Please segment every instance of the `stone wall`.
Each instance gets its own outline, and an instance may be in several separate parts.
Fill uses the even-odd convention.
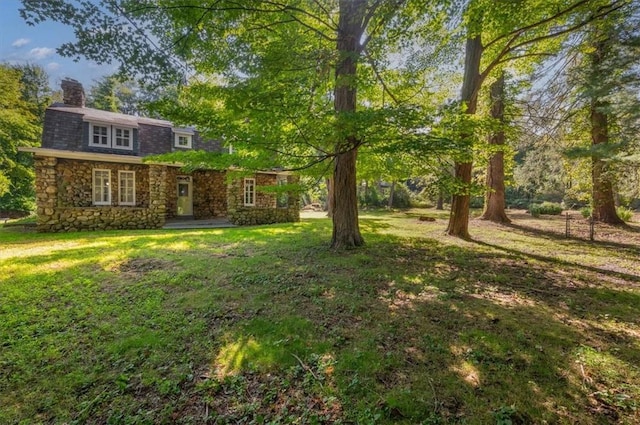
[[[61,231],[158,228],[163,226],[165,219],[164,214],[166,206],[166,166],[154,166],[60,159],[48,157],[35,157],[38,225],[38,230],[44,232],[57,232]],[[111,191],[112,205],[104,206],[92,206],[92,169],[111,169]],[[136,171],[136,206],[118,206],[118,170]]]
[[[177,175],[182,175],[185,173],[181,173],[179,168],[175,167],[167,167],[166,174],[165,197],[166,195],[166,217],[171,218],[175,217],[177,213]]]
[[[210,170],[200,170],[193,172],[193,210],[195,219],[206,219],[218,217],[225,217],[227,214],[227,193],[225,177],[225,172]]]
[[[93,207],[92,196],[93,169],[111,170],[111,196],[112,206],[118,206],[118,190],[119,186],[118,171],[135,171],[135,197],[136,203],[135,207],[148,208],[149,204],[149,169],[148,165],[126,164],[58,159],[56,170],[56,182],[58,189],[58,206],[65,207]]]
[[[261,187],[276,185],[276,174],[263,174],[259,173],[254,176],[256,180],[256,195],[255,206],[244,206],[244,178],[234,180],[229,186],[227,203],[228,207],[228,217],[231,222],[237,225],[248,225],[265,224],[289,222],[296,222],[300,221],[298,196],[289,192],[288,201],[288,206],[284,208],[276,208],[276,195],[272,193],[267,193],[260,190]],[[288,183],[294,183],[297,179],[292,176],[288,176]]]
[[[166,218],[175,216],[177,205],[176,176],[182,174],[178,168],[163,165],[125,164],[35,156],[38,230],[44,232],[58,232],[83,230],[136,229],[159,228],[164,225]],[[289,193],[287,207],[276,208],[276,194],[260,191],[261,187],[275,185],[276,174],[256,174],[256,206],[243,206],[244,179],[237,179],[227,187],[225,172],[208,170],[192,172],[193,180],[194,218],[228,217],[231,222],[240,225],[262,224],[299,221],[299,203],[297,195]],[[111,169],[111,193],[112,205],[102,206],[92,206],[92,187],[93,169]],[[136,206],[118,206],[118,174],[119,170],[136,171]],[[288,183],[296,182],[296,178],[289,176]]]

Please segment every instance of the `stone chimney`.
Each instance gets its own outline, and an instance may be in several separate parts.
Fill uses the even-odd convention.
[[[62,81],[61,86],[63,93],[63,100],[64,104],[72,106],[81,107],[85,107],[85,95],[84,90],[82,85],[79,81],[70,78],[66,78]]]

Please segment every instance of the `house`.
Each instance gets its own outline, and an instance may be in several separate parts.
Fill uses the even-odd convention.
[[[226,218],[229,222],[239,225],[300,221],[298,196],[269,193],[260,189],[266,186],[294,183],[297,178],[287,172],[260,172],[230,181],[227,177],[228,170],[199,170],[184,173],[179,164],[156,163],[142,161],[145,156],[192,149],[220,152],[224,149],[219,142],[203,140],[195,129],[175,127],[171,122],[86,108],[83,86],[75,80],[67,79],[62,82],[63,102],[54,104],[46,110],[41,147],[21,149],[34,154],[37,200],[38,230],[44,232],[108,229],[135,229],[160,228],[170,218],[197,219]]]

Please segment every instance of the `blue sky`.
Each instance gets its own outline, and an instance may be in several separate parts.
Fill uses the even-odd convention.
[[[20,0],[0,0],[0,62],[6,62],[11,64],[28,62],[40,65],[49,73],[51,89],[59,89],[61,80],[65,77],[73,78],[82,82],[86,90],[93,84],[94,80],[115,71],[115,65],[100,65],[84,60],[76,62],[69,58],[62,57],[56,53],[56,49],[63,43],[76,40],[72,29],[56,22],[47,22],[32,26],[28,26],[20,16],[18,11],[21,6]]]

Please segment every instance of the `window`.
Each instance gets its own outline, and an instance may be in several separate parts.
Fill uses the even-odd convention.
[[[132,139],[132,129],[127,128],[113,127],[114,135],[114,140],[113,147],[123,149],[132,149],[132,144],[133,146]]]
[[[102,124],[90,123],[90,128],[89,132],[90,136],[89,141],[89,146],[107,148],[131,150],[133,149],[133,128],[119,127]]]
[[[255,206],[255,179],[251,178],[244,178],[244,206]]]
[[[191,134],[181,133],[175,133],[175,147],[185,148],[189,148],[189,150],[192,146],[192,136]]]
[[[277,196],[276,203],[278,208],[288,208],[288,192],[282,191],[278,191]],[[276,182],[277,186],[284,186],[288,184],[288,179],[286,175],[278,175],[276,178]]]
[[[109,139],[108,135],[109,129],[107,126],[104,126],[92,124],[91,127],[91,140],[90,144],[96,146],[109,147]]]
[[[111,205],[110,176],[110,170],[94,169],[93,172],[93,205]]]
[[[122,171],[118,171],[118,194],[118,201],[119,205],[128,205],[135,206],[135,171]]]

